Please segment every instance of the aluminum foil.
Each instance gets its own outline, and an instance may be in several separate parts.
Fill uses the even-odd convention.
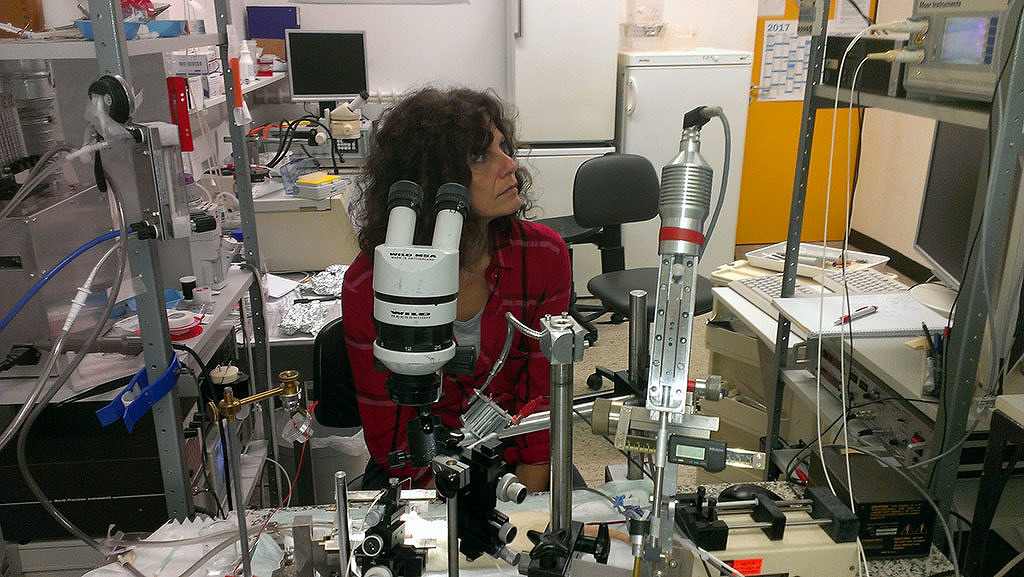
[[[278,328],[286,335],[292,335],[297,332],[306,332],[315,336],[318,332],[327,322],[327,308],[318,301],[294,304],[283,314]]]
[[[346,265],[334,264],[329,266],[322,272],[318,273],[311,278],[309,282],[310,288],[318,295],[341,297],[342,293],[342,285],[345,272],[349,266]]]

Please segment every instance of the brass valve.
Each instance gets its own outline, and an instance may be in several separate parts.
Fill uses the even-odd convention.
[[[234,422],[242,406],[261,401],[276,396],[281,396],[286,409],[293,410],[301,406],[301,387],[299,379],[299,372],[295,370],[284,370],[278,376],[281,386],[241,399],[236,398],[231,387],[225,387],[223,397],[219,403],[210,401],[207,406],[207,412],[212,421],[222,417],[230,422]]]

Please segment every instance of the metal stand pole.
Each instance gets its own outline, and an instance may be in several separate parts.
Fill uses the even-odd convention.
[[[343,471],[337,471],[335,474],[335,502],[336,506],[335,517],[335,525],[337,529],[337,540],[339,559],[339,568],[342,575],[347,575],[347,568],[350,554],[349,545],[348,501],[347,490],[347,474]]]
[[[571,414],[572,398],[573,364],[551,364],[551,473],[552,477],[551,496],[551,531],[569,530],[571,518],[572,484],[572,418]]]
[[[455,576],[459,575],[459,553],[458,530],[458,506],[457,501],[458,499],[457,494],[447,499],[448,559],[448,576]]]
[[[650,327],[647,320],[647,292],[639,289],[630,291],[629,296],[630,315],[629,320],[628,358],[627,375],[630,386],[635,390],[646,390],[640,385],[646,382]],[[638,454],[627,451],[627,480],[637,480],[642,478],[643,472],[637,461]]]
[[[631,386],[636,387],[642,380],[646,381],[647,360],[649,344],[650,327],[647,320],[647,292],[643,290],[634,290],[629,292],[629,306],[630,310],[628,344],[628,359],[627,374]]]
[[[242,576],[247,577],[252,577],[248,542],[244,492],[242,486],[241,466],[238,425],[238,421],[231,419],[226,422],[226,443],[232,470],[232,487],[234,495],[234,502],[237,519],[243,571]]]
[[[232,146],[232,158],[235,168],[235,186],[239,202],[244,238],[244,255],[247,266],[258,277],[261,270],[261,264],[252,193],[250,171],[243,169],[250,165],[245,138],[245,129],[234,122],[232,111],[234,100],[234,76],[239,73],[231,65],[228,53],[227,30],[231,23],[230,0],[215,0],[214,4],[217,17],[217,27],[225,89],[228,125]],[[251,377],[252,387],[251,392],[262,392],[272,388],[270,370],[268,338],[261,285],[258,278],[249,288],[254,345]],[[277,431],[272,405],[267,401],[262,421],[265,434],[269,444],[267,453],[280,462],[277,444],[273,439]],[[279,481],[279,477],[276,472],[268,477],[271,500],[275,502],[280,501],[282,490]]]
[[[819,29],[813,29],[807,74],[806,91],[801,116],[800,139],[794,179],[781,292],[781,297],[791,297],[794,293],[808,177],[811,160],[811,149],[817,110],[813,95],[813,87],[820,77],[825,48],[827,21],[831,0],[823,0],[814,4],[817,15],[814,21],[823,23]],[[774,373],[776,377],[774,390],[768,395],[768,414],[765,447],[766,459],[765,480],[771,480],[774,470],[771,453],[779,446],[779,437],[785,386],[783,371],[787,366],[791,323],[785,316],[779,314],[777,326]]]
[[[130,268],[146,289],[138,291],[137,300],[146,371],[150,382],[154,382],[168,368],[172,354],[166,316],[166,311],[156,239],[142,240],[133,235],[127,239]],[[177,520],[189,519],[193,512],[182,430],[182,420],[177,389],[172,390],[155,404],[152,410],[168,517]],[[89,0],[89,14],[94,26],[96,56],[100,74],[120,77],[131,91],[131,73],[121,16],[121,6],[112,0]],[[134,144],[119,142],[116,148],[103,153],[105,170],[120,189],[127,221],[131,223],[153,219],[142,206],[139,178],[136,172],[134,157],[141,152]],[[119,157],[118,163],[110,160],[115,156]]]

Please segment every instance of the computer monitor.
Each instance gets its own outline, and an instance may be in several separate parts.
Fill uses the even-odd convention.
[[[971,241],[970,234],[979,176],[983,168],[987,134],[985,130],[946,123],[937,122],[929,168],[914,246],[930,264],[933,273],[945,285],[958,291]]]
[[[286,29],[286,49],[289,84],[294,102],[320,101],[342,101],[352,99],[361,92],[368,91],[367,70],[364,32],[359,31],[335,31]]]

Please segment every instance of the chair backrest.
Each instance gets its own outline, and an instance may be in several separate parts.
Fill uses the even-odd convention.
[[[317,334],[314,341],[313,355],[314,371],[311,398],[318,403],[315,413],[316,420],[323,425],[330,427],[359,427],[361,422],[357,404],[355,386],[346,346],[343,319],[339,318],[326,324]]]
[[[650,161],[640,155],[612,153],[585,161],[576,172],[573,190],[573,214],[578,224],[585,227],[598,227],[650,220],[658,214],[660,187],[657,174]]]

